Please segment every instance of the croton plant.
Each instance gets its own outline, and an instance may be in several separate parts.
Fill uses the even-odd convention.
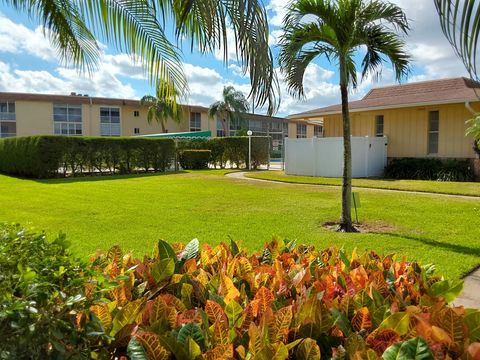
[[[89,327],[89,334],[94,338],[91,356],[95,358],[164,359],[269,359],[475,359],[480,359],[480,311],[448,305],[462,291],[463,283],[449,281],[433,274],[434,267],[398,259],[393,255],[381,256],[372,251],[359,254],[355,251],[350,256],[336,247],[317,251],[313,246],[297,245],[292,241],[274,240],[264,246],[263,252],[250,255],[234,242],[213,247],[206,245],[201,247],[196,239],[185,246],[159,241],[152,256],[137,259],[115,247],[106,253],[91,258],[92,264],[101,275],[87,286],[87,292],[101,290],[103,296],[91,307],[77,316],[78,327]]]

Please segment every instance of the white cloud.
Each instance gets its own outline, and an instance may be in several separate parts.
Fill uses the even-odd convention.
[[[287,5],[292,1],[290,0],[271,0],[267,6],[266,7],[267,10],[270,16],[269,17],[269,23],[274,26],[278,26],[278,27],[282,26],[284,17],[286,15],[287,11]]]
[[[49,41],[45,36],[43,32],[42,27],[38,27],[33,31],[21,24],[18,24],[12,21],[0,13],[0,52],[11,53],[25,53],[44,60],[54,60],[56,55],[55,49],[50,45]]]

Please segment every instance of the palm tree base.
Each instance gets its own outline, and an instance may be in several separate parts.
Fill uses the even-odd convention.
[[[336,230],[338,232],[351,233],[355,233],[359,232],[353,225],[353,224],[345,222],[346,223],[340,222]]]

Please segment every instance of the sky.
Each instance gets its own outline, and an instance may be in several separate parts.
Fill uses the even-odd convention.
[[[114,47],[102,45],[101,62],[97,72],[91,75],[80,74],[76,69],[60,62],[53,47],[45,37],[39,24],[1,3],[0,8],[0,91],[57,94],[68,94],[75,92],[92,96],[137,99],[146,94],[154,94],[153,88],[145,77],[141,66],[133,61],[129,55],[117,52]],[[406,40],[412,59],[411,75],[403,82],[409,82],[467,75],[465,69],[441,31],[437,14],[432,0],[392,0],[406,11],[412,29]],[[231,85],[248,95],[250,89],[249,79],[243,76],[234,55],[235,50],[232,45],[228,50],[230,55],[228,63],[224,63],[221,52],[207,55],[192,53],[186,47],[183,55],[184,69],[189,87],[188,104],[208,106],[221,98],[221,93],[224,86]],[[281,103],[277,116],[284,116],[340,102],[340,94],[336,67],[323,58],[318,58],[308,67],[304,78],[305,98],[299,99],[289,94],[280,73]],[[285,6],[290,0],[264,0],[269,20],[270,30],[270,43],[274,55],[278,54],[277,41],[282,32],[282,20],[286,12]],[[364,79],[357,88],[351,90],[350,98],[354,100],[362,97],[374,86],[380,86],[394,83],[393,72],[387,63],[379,80]],[[255,113],[262,113],[263,109],[257,109]],[[274,67],[278,67],[276,57]]]

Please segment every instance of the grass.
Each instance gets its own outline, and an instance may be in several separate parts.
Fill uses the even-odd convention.
[[[368,179],[353,179],[352,185],[356,187],[367,188],[386,189],[406,191],[429,192],[434,193],[473,196],[480,197],[480,182],[445,182],[435,181],[413,180]],[[260,172],[246,173],[247,177],[291,183],[322,185],[328,185],[341,186],[342,179],[338,178],[312,177],[308,176],[287,175],[282,171],[262,171]]]
[[[14,222],[44,230],[51,236],[63,230],[72,242],[74,251],[84,256],[119,243],[125,250],[132,250],[138,256],[151,251],[157,239],[161,238],[171,242],[185,242],[197,237],[201,242],[214,244],[229,240],[229,236],[241,240],[249,250],[258,250],[274,235],[324,247],[332,245],[343,246],[349,251],[356,247],[358,251],[373,249],[381,253],[396,253],[409,259],[435,264],[441,273],[457,278],[479,264],[480,252],[479,238],[480,220],[480,204],[477,200],[457,199],[405,193],[389,193],[360,190],[362,201],[360,220],[366,223],[392,226],[386,233],[339,234],[321,227],[324,222],[339,219],[340,189],[306,186],[295,186],[238,180],[223,176],[224,171],[204,171],[164,175],[124,176],[36,181],[0,176],[0,221]]]

